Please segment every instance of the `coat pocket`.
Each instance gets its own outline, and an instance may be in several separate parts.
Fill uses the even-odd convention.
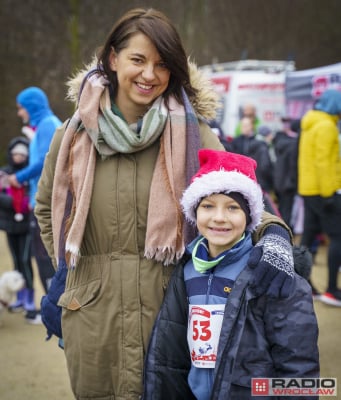
[[[58,305],[70,311],[76,311],[91,304],[98,296],[101,286],[101,266],[99,262],[96,263],[92,257],[83,257],[80,261],[75,270],[69,270],[67,276],[65,290],[59,298]]]
[[[91,281],[72,288],[66,290],[59,298],[58,305],[67,309],[71,311],[76,311],[83,307],[88,305],[97,298],[101,285],[101,279],[96,279]]]

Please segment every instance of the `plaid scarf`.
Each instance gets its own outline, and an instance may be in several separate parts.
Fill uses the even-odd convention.
[[[170,98],[168,111],[163,122],[163,133],[156,128],[152,128],[154,122],[164,112],[154,113],[154,117],[148,112],[143,119],[142,127],[147,134],[141,136],[141,142],[124,144],[124,149],[118,146],[118,137],[123,138],[121,130],[128,132],[129,127],[115,124],[113,120],[118,121],[110,111],[109,82],[102,76],[92,71],[86,77],[82,85],[78,108],[67,125],[60,148],[56,164],[52,195],[52,223],[54,246],[57,262],[64,258],[71,269],[77,265],[91,199],[97,150],[103,158],[122,151],[132,153],[141,150],[160,137],[160,148],[151,183],[145,244],[145,257],[167,264],[173,263],[181,257],[184,251],[184,244],[192,239],[194,232],[187,228],[183,217],[179,200],[185,187],[198,168],[197,154],[200,144],[198,120],[183,89],[184,106],[177,103],[174,98]],[[152,110],[165,108],[159,98]],[[103,124],[107,126],[103,136]],[[151,128],[151,134],[147,128]]]

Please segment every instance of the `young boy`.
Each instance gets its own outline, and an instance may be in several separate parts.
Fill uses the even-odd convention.
[[[188,246],[187,253],[177,267],[170,281],[163,304],[153,330],[147,355],[144,378],[145,382],[144,400],[193,399],[203,400],[216,399],[251,399],[251,378],[261,377],[298,378],[319,376],[318,329],[309,284],[298,275],[294,275],[295,289],[288,299],[277,299],[264,296],[256,297],[250,287],[253,271],[246,265],[253,245],[251,233],[260,222],[263,209],[262,191],[256,180],[256,162],[248,157],[232,153],[205,149],[199,151],[200,168],[183,195],[182,204],[186,218],[196,224],[200,235]],[[276,247],[270,254],[276,260]]]

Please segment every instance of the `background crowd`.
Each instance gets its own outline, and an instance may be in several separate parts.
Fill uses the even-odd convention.
[[[340,142],[341,91],[331,90],[325,91],[310,110],[300,119],[294,119],[284,115],[281,120],[283,125],[281,130],[273,132],[268,126],[263,125],[257,114],[257,104],[248,104],[244,105],[241,119],[232,138],[224,144],[226,150],[250,156],[257,161],[257,178],[263,190],[264,200],[266,209],[281,216],[295,234],[297,242],[306,247],[315,257],[320,241],[328,242],[328,255],[327,259],[329,274],[325,292],[321,294],[309,278],[314,298],[332,306],[341,306],[341,294],[338,284],[338,274],[341,263],[341,253],[340,249],[341,237],[340,223],[341,219],[340,195],[341,179]]]

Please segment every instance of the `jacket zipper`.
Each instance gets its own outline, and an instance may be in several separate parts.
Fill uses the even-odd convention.
[[[208,280],[208,284],[206,296],[206,300],[205,304],[209,304],[208,299],[209,301],[209,297],[211,290],[211,286],[214,274],[212,273],[214,272],[210,272],[210,274]]]

